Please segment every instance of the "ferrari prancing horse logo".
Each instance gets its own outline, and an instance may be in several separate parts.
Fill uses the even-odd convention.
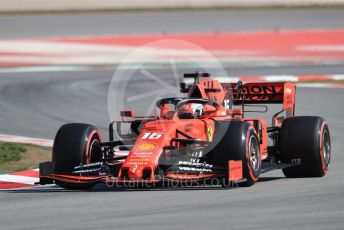
[[[214,131],[213,133],[213,127],[208,126],[207,129],[207,133],[208,141],[213,141],[213,135]]]

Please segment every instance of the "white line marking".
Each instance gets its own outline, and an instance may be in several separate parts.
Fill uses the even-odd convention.
[[[17,183],[30,184],[34,185],[33,184],[39,181],[39,178],[23,176],[13,175],[3,174],[5,175],[0,175],[0,181],[11,182]]]
[[[87,67],[81,66],[35,66],[33,67],[25,67],[5,68],[0,68],[0,73],[15,73],[36,72],[51,72],[70,71],[87,71],[92,69]]]
[[[299,78],[298,76],[288,75],[272,75],[270,76],[264,76],[265,80],[268,82],[285,81],[289,81],[296,82],[300,79]]]
[[[48,55],[57,54],[78,54],[91,53],[95,54],[100,52],[103,53],[114,53],[112,52],[121,53],[127,53],[136,48],[136,47],[108,45],[102,45],[70,43],[65,42],[43,41],[21,40],[14,40],[10,41],[0,40],[0,50],[3,52],[12,52],[25,53],[29,55],[32,54],[50,54]]]
[[[332,75],[331,77],[332,79],[337,81],[342,80],[344,80],[344,74],[335,74],[337,75]]]
[[[335,88],[344,89],[344,85],[335,84],[334,82],[334,84],[328,83],[297,83],[297,87],[314,88]]]

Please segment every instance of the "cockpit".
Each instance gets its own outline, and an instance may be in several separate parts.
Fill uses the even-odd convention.
[[[172,118],[177,117],[180,119],[199,119],[205,116],[213,115],[217,112],[220,107],[219,103],[212,101],[203,99],[191,98],[176,97],[172,98],[165,98],[160,100],[155,103],[160,110],[160,119],[164,119],[169,120],[174,119]]]

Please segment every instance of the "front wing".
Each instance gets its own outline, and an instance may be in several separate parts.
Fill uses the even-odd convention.
[[[104,183],[110,185],[116,185],[129,183],[142,184],[152,184],[162,182],[210,182],[211,179],[224,179],[228,182],[239,182],[243,179],[242,162],[240,161],[230,160],[227,167],[225,172],[221,171],[204,173],[189,173],[193,171],[184,171],[171,171],[162,176],[157,176],[153,179],[139,179],[121,178],[113,176],[110,172],[102,172],[103,167],[99,167],[98,172],[96,172],[94,165],[90,165],[94,170],[89,170],[90,166],[85,165],[83,171],[78,168],[78,173],[53,173],[52,168],[52,162],[47,162],[40,165],[40,180],[39,184],[48,184],[62,182],[74,184],[93,184]]]

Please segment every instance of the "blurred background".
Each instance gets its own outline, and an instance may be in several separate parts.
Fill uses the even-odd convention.
[[[310,115],[323,116],[328,122],[331,132],[333,155],[329,172],[325,178],[286,180],[280,171],[264,174],[259,183],[250,189],[214,190],[199,189],[184,191],[172,190],[166,191],[100,192],[66,192],[56,188],[19,190],[0,193],[0,215],[1,229],[85,229],[96,228],[105,229],[117,227],[132,229],[142,228],[161,229],[195,228],[200,229],[322,229],[326,228],[341,229],[344,219],[343,204],[343,157],[344,109],[344,0],[111,0],[0,0],[0,141],[21,142],[51,147],[53,138],[61,125],[72,122],[88,123],[97,126],[106,141],[108,124],[122,108],[133,108],[141,114],[151,110],[155,100],[165,96],[179,95],[178,87],[184,72],[206,71],[222,81],[230,82],[243,81],[290,81],[297,84],[296,115]],[[49,160],[51,149],[34,149],[9,146],[0,142],[0,188],[31,187],[37,180],[37,169],[23,173],[1,174],[6,170],[18,171],[18,154],[7,158],[9,151],[26,153],[20,169],[36,168],[38,162]],[[9,169],[8,158],[13,162]]]
[[[335,83],[337,89],[343,80],[344,66],[344,33],[343,26],[344,18],[343,1],[333,1],[302,0],[296,1],[275,0],[237,1],[228,0],[202,1],[161,1],[149,0],[145,1],[93,0],[74,1],[56,0],[0,0],[0,91],[1,95],[0,108],[0,133],[52,139],[58,127],[67,122],[82,122],[96,124],[106,136],[108,122],[115,118],[112,111],[117,111],[129,106],[134,107],[141,113],[156,99],[155,91],[150,95],[140,97],[135,94],[163,87],[160,83],[148,76],[148,72],[174,87],[170,94],[178,93],[178,85],[184,72],[203,71],[211,72],[216,76],[228,81],[228,77],[235,81],[242,77],[249,81],[283,80],[292,81],[305,81],[319,87]],[[122,91],[113,92],[112,87],[120,82]],[[135,96],[131,103],[122,100],[131,96]],[[298,111],[303,114],[304,105]],[[307,107],[313,103],[306,103]]]

